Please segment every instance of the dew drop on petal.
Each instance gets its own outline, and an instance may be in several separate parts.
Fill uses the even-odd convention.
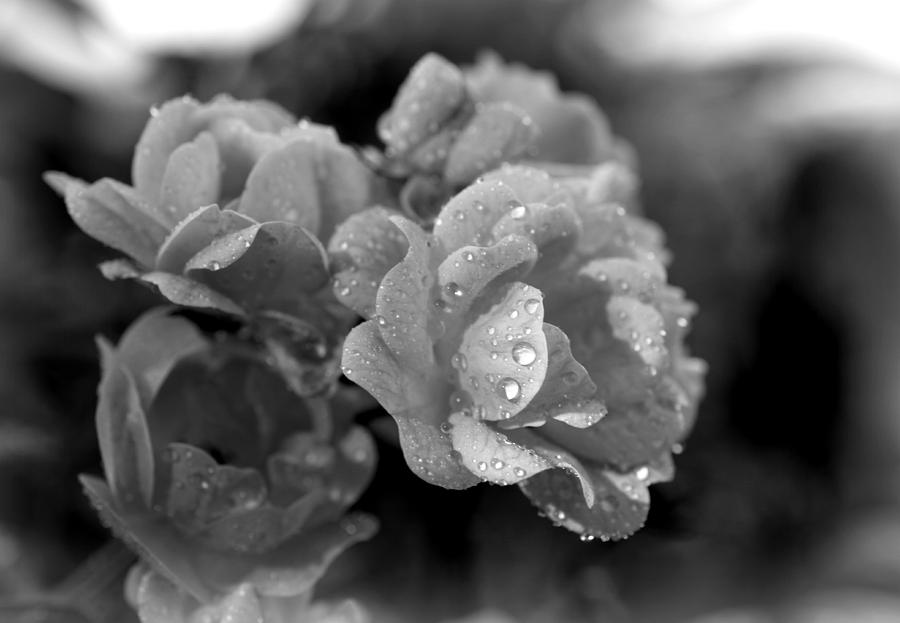
[[[511,402],[517,402],[521,395],[521,387],[518,381],[509,377],[505,377],[498,382],[498,390],[505,399]]]
[[[635,476],[638,480],[645,481],[649,476],[649,468],[646,466],[642,466],[635,471]]]
[[[525,301],[524,306],[525,311],[531,314],[535,314],[538,310],[540,306],[540,300],[532,298]]]
[[[446,291],[450,296],[458,298],[464,296],[465,292],[461,286],[454,282],[451,282],[446,285]]]
[[[533,364],[537,358],[536,352],[532,345],[527,342],[517,342],[512,349],[512,354],[513,358],[517,364],[525,366]]]
[[[461,353],[455,353],[451,358],[451,365],[455,368],[463,371],[467,370],[468,366],[468,361],[466,357]]]
[[[482,461],[477,464],[477,466],[478,470],[483,472],[487,470],[487,463],[483,461]]]
[[[491,467],[496,470],[500,470],[504,468],[505,464],[502,460],[498,459],[493,459],[491,462]]]
[[[527,472],[522,468],[517,466],[514,470],[514,474],[519,478],[523,478],[525,477]]]

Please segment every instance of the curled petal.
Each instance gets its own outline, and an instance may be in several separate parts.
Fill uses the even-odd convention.
[[[409,247],[405,258],[387,273],[381,283],[376,296],[375,319],[383,340],[395,355],[400,363],[418,369],[428,369],[434,365],[433,345],[429,323],[435,277],[432,264],[434,240],[416,225],[400,217],[392,217],[392,222],[401,230],[408,240]]]
[[[387,272],[402,260],[407,253],[409,245],[405,236],[389,219],[397,213],[381,207],[374,207],[352,216],[338,226],[328,245],[328,251],[334,271],[334,291],[337,299],[364,317],[369,318],[375,314],[375,304],[378,287]]]
[[[596,467],[592,467],[585,472],[595,500],[593,504],[588,504],[582,494],[582,487],[584,483],[566,471],[558,469],[544,471],[519,484],[524,494],[555,523],[581,535],[586,540],[597,538],[606,541],[626,538],[643,526],[649,509],[649,497],[645,483],[634,475],[623,475]]]
[[[250,227],[218,238],[191,258],[185,266],[189,276],[232,298],[246,309],[271,308],[293,311],[312,293],[324,287],[329,281],[326,254],[318,240],[302,227],[284,222],[270,222]]]
[[[557,327],[548,323],[543,323],[543,331],[547,342],[548,362],[545,380],[536,396],[532,400],[516,417],[500,424],[504,428],[541,425],[551,418],[577,428],[585,428],[599,421],[607,412],[606,406],[595,398],[597,388],[586,370],[572,355],[568,337]]]
[[[501,217],[512,209],[521,205],[512,188],[497,180],[486,180],[472,184],[457,194],[444,206],[435,222],[434,234],[449,252],[467,245],[485,246],[491,243],[491,228]]]
[[[547,342],[542,330],[543,314],[542,295],[540,291],[525,284],[514,283],[507,286],[495,303],[465,329],[455,362],[460,386],[470,397],[475,416],[482,419],[501,420],[510,418],[527,406],[541,388],[547,370]]]
[[[568,205],[572,203],[571,191],[568,184],[564,185],[546,171],[535,167],[518,164],[505,164],[491,172],[484,175],[483,179],[501,182],[513,189],[518,199],[525,204],[538,203],[553,205],[564,203]]]
[[[457,67],[436,54],[428,54],[416,63],[399,91],[389,111],[383,116],[378,125],[378,135],[394,153],[403,153],[418,145],[429,136],[433,134],[464,105],[468,98],[465,82],[461,73]]]
[[[539,472],[554,467],[547,459],[525,446],[514,443],[507,436],[472,418],[469,414],[458,412],[450,416],[449,421],[452,426],[451,435],[454,450],[460,454],[460,460],[464,466],[480,479],[504,485],[516,483]]]
[[[501,238],[496,244],[486,247],[465,246],[451,253],[438,267],[438,281],[441,287],[440,294],[443,302],[441,309],[445,314],[456,318],[460,322],[466,319],[467,313],[475,301],[486,292],[490,292],[504,284],[524,276],[537,260],[538,251],[535,245],[527,238],[510,234]]]
[[[538,134],[537,129],[528,114],[516,106],[505,102],[487,104],[479,108],[470,122],[460,134],[449,152],[443,176],[451,186],[457,187],[470,182],[482,173],[492,170],[504,162],[515,160],[522,156],[533,146]]]
[[[570,254],[575,247],[581,230],[580,219],[574,210],[565,204],[550,205],[538,203],[518,206],[501,218],[494,226],[492,232],[496,239],[511,234],[529,237],[536,245],[540,253],[540,262],[535,271],[545,270],[556,271],[561,261]]]
[[[256,223],[247,217],[231,210],[221,210],[217,205],[210,205],[197,209],[180,222],[171,232],[159,248],[155,263],[157,270],[178,274],[182,272],[187,261],[218,238],[252,226]]]

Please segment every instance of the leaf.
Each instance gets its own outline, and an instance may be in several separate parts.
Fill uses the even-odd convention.
[[[503,485],[516,483],[539,472],[554,467],[548,460],[526,447],[513,442],[503,434],[476,420],[466,413],[458,412],[450,416],[449,421],[452,426],[451,435],[453,448],[461,455],[460,462],[476,476],[484,480]]]
[[[435,222],[434,229],[434,236],[441,241],[448,252],[467,245],[486,246],[492,243],[491,228],[501,217],[512,209],[522,205],[510,187],[496,180],[485,180],[468,186],[457,194],[444,206]]]
[[[150,505],[154,486],[154,459],[144,411],[136,384],[132,375],[121,363],[110,345],[101,339],[97,342],[101,350],[103,373],[98,390],[98,403],[96,417],[97,434],[106,477],[115,495],[126,504],[142,504],[146,507]]]
[[[392,152],[402,154],[417,146],[434,133],[462,107],[467,100],[468,95],[462,74],[456,66],[434,53],[426,55],[417,62],[399,90],[390,109],[378,122],[378,135]]]
[[[290,313],[302,308],[302,302],[329,282],[326,251],[311,233],[299,226],[284,222],[268,222],[217,238],[188,261],[185,267],[189,276],[224,294],[247,309],[276,308]]]
[[[189,215],[174,228],[160,247],[155,263],[157,270],[179,274],[184,270],[186,264],[191,258],[218,238],[256,225],[252,219],[230,210],[221,210],[217,205],[209,205],[196,210]]]
[[[338,226],[328,245],[328,251],[334,271],[334,293],[339,301],[365,318],[371,318],[375,313],[375,303],[377,291],[385,274],[403,259],[407,252],[409,245],[405,236],[389,219],[397,212],[381,207],[374,207],[363,211],[350,217]]]
[[[416,225],[400,217],[392,217],[391,221],[401,230],[408,240],[409,248],[403,260],[388,271],[381,283],[376,296],[375,321],[385,343],[393,353],[400,365],[423,369],[428,369],[434,365],[433,344],[429,324],[432,306],[432,290],[435,285],[435,276],[432,267],[432,248],[435,241]]]
[[[499,293],[495,303],[474,320],[464,331],[458,353],[456,366],[460,387],[471,397],[473,412],[478,419],[503,420],[514,416],[528,405],[541,388],[547,369],[547,342],[542,330],[543,315],[542,292],[523,283],[512,283]]]
[[[162,212],[167,218],[169,227],[173,227],[199,208],[215,203],[218,199],[221,179],[221,163],[217,145],[212,135],[208,132],[201,132],[192,141],[183,143],[173,150],[166,165],[161,184],[159,203]]]
[[[106,245],[127,254],[145,266],[153,266],[155,255],[166,234],[166,229],[157,219],[148,205],[129,187],[110,179],[103,179],[89,186],[81,183],[68,183],[65,199],[70,216],[82,231]],[[50,179],[60,180],[58,175]],[[58,187],[63,182],[55,183]]]
[[[223,295],[216,292],[207,286],[192,279],[164,272],[151,272],[140,275],[140,280],[156,287],[162,295],[171,302],[181,306],[207,309],[211,309],[238,316],[245,316],[244,310],[231,300]]]
[[[448,154],[444,172],[444,176],[450,185],[456,187],[469,183],[482,173],[489,171],[506,162],[515,160],[522,156],[531,148],[538,136],[537,129],[529,116],[517,106],[506,102],[486,104],[478,108],[473,118],[461,133]]]

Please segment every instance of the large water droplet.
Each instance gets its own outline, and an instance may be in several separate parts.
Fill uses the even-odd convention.
[[[518,381],[509,377],[505,377],[499,381],[497,386],[500,393],[505,399],[511,402],[517,402],[521,395],[521,387]]]
[[[461,353],[455,353],[451,358],[451,365],[455,368],[463,371],[467,370],[468,366],[468,362],[466,357]]]
[[[496,470],[500,470],[504,468],[505,464],[502,460],[498,459],[493,459],[491,462],[491,467]]]
[[[535,314],[538,310],[540,306],[540,300],[532,298],[525,301],[524,306],[525,311],[531,314]]]
[[[517,342],[512,349],[512,354],[514,361],[520,365],[527,366],[532,364],[536,361],[537,355],[535,350],[532,345],[526,342]]]
[[[521,204],[516,204],[512,209],[509,214],[511,218],[518,220],[524,219],[527,214],[527,209],[525,205]]]

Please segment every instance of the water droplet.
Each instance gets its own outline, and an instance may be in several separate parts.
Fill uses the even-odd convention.
[[[512,319],[518,318],[519,314],[518,310],[514,309],[513,310],[509,312],[508,316]]]
[[[483,472],[487,470],[487,463],[483,461],[477,463],[477,469],[482,472]]]
[[[516,204],[509,213],[510,217],[514,219],[519,220],[524,219],[527,214],[527,209],[525,205],[521,204]]]
[[[527,366],[533,364],[537,358],[536,352],[532,345],[526,342],[517,342],[512,349],[512,354],[514,361],[520,365]]]
[[[220,270],[221,266],[219,262],[213,261],[207,267],[209,270],[216,271]]]
[[[524,469],[520,467],[516,467],[514,470],[514,474],[518,477],[520,478],[524,478],[525,477],[527,473]]]
[[[517,402],[521,395],[521,387],[518,381],[509,377],[505,377],[498,382],[498,390],[505,399],[511,402]]]
[[[387,322],[385,318],[383,316],[379,315],[374,318],[379,326],[386,326]]]
[[[525,301],[524,306],[525,311],[531,314],[535,314],[538,310],[540,306],[540,300],[532,298]]]
[[[464,296],[465,292],[461,286],[454,282],[451,282],[446,285],[446,291],[450,296],[458,298]]]
[[[638,480],[645,481],[649,476],[650,471],[648,467],[642,466],[635,471],[635,476]]]
[[[451,358],[451,364],[453,367],[463,371],[467,370],[468,366],[468,362],[466,357],[461,353],[455,353]]]
[[[474,254],[471,252],[465,252],[463,256],[466,261],[470,262],[474,261]]]
[[[447,434],[451,432],[452,428],[452,425],[448,422],[444,421],[440,426],[440,430],[444,433]]]
[[[456,220],[460,221],[464,221],[465,219],[465,214],[463,211],[459,211],[454,214]]]
[[[493,459],[491,462],[491,467],[496,470],[500,470],[504,468],[505,464],[502,460],[498,459]]]
[[[586,533],[581,535],[579,537],[582,542],[590,542],[594,540],[595,536],[591,534]]]

